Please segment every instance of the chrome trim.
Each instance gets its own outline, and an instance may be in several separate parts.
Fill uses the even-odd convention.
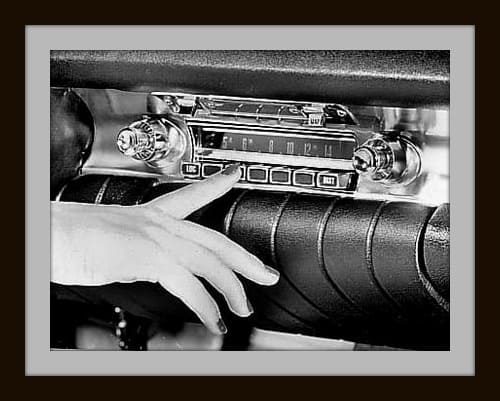
[[[247,166],[243,165],[240,165],[241,175],[240,181],[242,181],[246,180],[247,172]]]
[[[260,166],[256,165],[258,166],[247,166],[247,177],[246,181],[256,183],[268,183],[269,181],[269,172],[270,168],[267,166]],[[266,176],[264,179],[260,180],[254,179],[250,179],[250,172],[253,170],[265,171]]]
[[[243,197],[246,193],[246,191],[242,191],[238,196],[231,206],[226,215],[224,219],[223,227],[223,231],[226,236],[230,235],[229,234],[230,228],[234,214],[239,203]]]
[[[421,152],[421,173],[412,183],[395,188],[373,182],[363,177],[358,177],[357,186],[352,194],[341,190],[326,190],[304,186],[291,186],[272,184],[255,184],[240,182],[235,186],[241,188],[326,194],[337,194],[359,198],[380,199],[390,199],[422,203],[429,205],[437,205],[448,201],[449,171],[449,106],[434,108],[403,108],[371,106],[346,105],[358,120],[359,125],[330,125],[326,128],[303,125],[276,125],[264,120],[251,122],[218,117],[224,122],[219,124],[217,119],[208,119],[198,118],[189,113],[190,107],[195,105],[197,96],[177,92],[180,114],[171,113],[165,108],[157,108],[158,113],[173,119],[184,120],[185,125],[192,124],[252,130],[258,128],[259,132],[300,133],[307,135],[333,135],[337,138],[355,138],[358,144],[363,144],[375,134],[385,130],[396,131],[405,130],[405,134]],[[144,116],[144,108],[138,107],[136,112],[129,109],[125,112],[118,105],[128,104],[131,94],[127,92],[111,90],[94,90],[91,95],[97,97],[112,97],[113,102],[105,102],[106,106],[93,109],[96,131],[92,150],[80,173],[84,175],[94,173],[158,178],[162,182],[193,182],[197,181],[181,177],[180,163],[161,169],[157,169],[122,155],[116,148],[115,140],[117,132],[132,121]],[[271,101],[282,105],[292,105],[298,103],[313,103],[305,101],[292,101],[220,96],[201,96],[205,98],[263,102]],[[327,166],[319,166],[320,170],[325,169],[353,171],[349,160],[342,160],[336,165],[332,162]],[[210,155],[195,155],[190,146],[189,153],[183,157],[182,161],[211,161]],[[266,160],[267,156],[255,162],[262,164],[285,165],[283,159]],[[305,168],[316,158],[304,157],[302,166],[289,166],[296,168]],[[237,161],[246,162],[251,155],[241,154]],[[194,145],[191,129],[187,129],[189,140]],[[148,95],[142,94],[145,104]]]
[[[201,167],[201,175],[203,178],[207,178],[216,173],[223,170],[224,166],[224,164],[220,163],[203,163]],[[208,167],[216,167],[221,169],[215,173],[208,175],[205,174],[205,168]]]
[[[201,176],[202,171],[202,167],[200,162],[181,162],[181,172],[184,177],[195,178],[197,178]],[[186,173],[182,170],[184,165],[197,165],[199,170],[199,174]]]
[[[340,184],[339,179],[339,174],[326,171],[322,172],[317,173],[316,181],[316,186],[320,188],[329,189],[338,189],[342,188],[338,185]],[[331,176],[335,177],[335,185],[333,186],[326,186],[320,183],[320,178],[326,176]]]
[[[307,126],[290,126],[268,125],[253,122],[237,121],[237,122],[230,120],[231,121],[212,120],[197,118],[185,117],[185,121],[189,126],[216,128],[222,129],[222,132],[229,132],[230,129],[241,129],[246,132],[253,128],[258,130],[256,134],[263,131],[267,131],[271,134],[277,136],[281,131],[283,136],[290,135],[290,132],[309,133],[303,136],[310,135],[315,138],[324,138],[324,136],[331,136],[336,139],[341,140],[346,140],[350,139],[356,141],[355,131],[354,131],[353,127],[346,128],[346,126],[340,125],[329,127]]]
[[[107,177],[104,181],[99,190],[94,201],[95,204],[101,204],[102,200],[104,196],[108,186],[111,179],[111,177]]]
[[[270,184],[281,185],[291,185],[292,181],[292,170],[288,168],[284,167],[277,167],[275,168],[271,168],[269,172],[269,180]],[[288,173],[288,178],[287,182],[274,181],[273,183],[272,176],[273,172],[283,172]]]
[[[220,127],[214,127],[206,124],[206,132],[209,128],[211,132],[243,134],[269,136],[283,136],[287,137],[291,136],[290,131],[282,132],[284,130],[273,129],[270,127],[261,127],[266,129],[251,130],[251,128],[240,129]],[[320,139],[325,139],[325,137],[332,140],[345,141],[356,143],[355,138],[350,134],[348,138],[346,132],[324,132],[324,127],[322,130],[318,130],[317,134],[303,134],[303,132],[307,130],[301,130],[297,133],[301,138]],[[189,125],[192,126],[200,126],[205,132],[205,125]],[[322,135],[318,132],[323,130]]]
[[[55,201],[59,202],[62,195],[64,191],[67,187],[71,181],[68,182],[62,186],[62,187],[56,196],[54,200]]]
[[[304,169],[298,169],[293,172],[292,177],[292,182],[294,186],[307,187],[315,187],[316,180],[316,176],[317,172],[312,170]],[[311,184],[305,184],[297,183],[296,180],[296,175],[297,173],[302,174],[309,174],[311,177]]]

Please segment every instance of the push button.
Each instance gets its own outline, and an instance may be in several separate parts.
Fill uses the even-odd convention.
[[[280,184],[287,185],[291,184],[291,172],[289,169],[283,168],[273,168],[270,172],[270,183],[275,184]]]
[[[346,189],[351,186],[351,180],[353,179],[354,175],[355,174],[349,173],[345,173],[343,174],[339,174],[339,179],[338,186],[343,189]]]
[[[249,182],[268,183],[269,168],[265,166],[249,166],[247,169],[247,179]]]
[[[223,164],[204,163],[202,167],[202,176],[204,177],[208,177],[219,172],[223,170]]]
[[[327,172],[323,172],[318,174],[317,182],[317,186],[321,188],[337,188],[338,186],[338,174],[334,173]]]
[[[200,163],[183,163],[181,166],[181,171],[184,176],[190,178],[196,178],[200,177]]]
[[[246,179],[246,166],[242,165],[240,165],[241,175],[240,181],[245,181]]]
[[[293,175],[293,185],[299,186],[310,187],[314,186],[315,182],[315,173],[316,172],[305,169],[300,169],[302,170],[296,170]]]

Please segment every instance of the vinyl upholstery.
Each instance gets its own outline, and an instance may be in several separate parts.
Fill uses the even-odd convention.
[[[419,348],[431,347],[446,348],[449,320],[449,303],[440,293],[449,286],[445,273],[440,276],[440,287],[436,287],[428,273],[428,263],[435,270],[429,255],[425,259],[424,251],[436,235],[443,237],[449,226],[428,224],[437,211],[447,207],[434,208],[406,202],[389,202],[271,192],[233,190],[229,194],[190,216],[191,220],[220,231],[281,272],[281,279],[275,287],[261,287],[245,280],[245,286],[256,311],[253,323],[260,328],[364,342]],[[60,196],[62,201],[90,201],[99,191],[93,182],[108,183],[100,202],[106,204],[129,204],[145,202],[178,187],[137,178],[87,175],[71,182]],[[156,285],[148,283],[113,285],[84,290],[97,294],[101,300],[129,305],[135,313],[155,319],[167,319],[178,313],[189,315],[177,301],[170,304],[171,296]],[[450,269],[445,254],[433,249],[442,273]]]

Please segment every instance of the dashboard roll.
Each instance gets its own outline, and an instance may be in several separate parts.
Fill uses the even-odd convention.
[[[415,349],[447,349],[449,345],[449,303],[443,295],[449,287],[449,259],[446,252],[447,231],[450,223],[445,217],[449,210],[446,206],[436,208],[415,203],[386,201],[237,189],[188,217],[191,220],[220,231],[281,272],[281,279],[275,287],[262,287],[243,281],[255,310],[253,322],[258,328]],[[152,179],[95,175],[86,175],[70,182],[57,197],[61,201],[130,205],[143,203],[179,187]],[[122,298],[130,302],[140,298],[140,305],[161,320],[172,314],[167,302],[161,302],[162,308],[158,308],[161,289],[150,283],[136,283],[113,287],[113,294],[108,302],[117,302]],[[105,299],[108,286],[91,289]],[[439,246],[435,246],[435,237],[440,239]],[[146,289],[151,286],[151,297]]]

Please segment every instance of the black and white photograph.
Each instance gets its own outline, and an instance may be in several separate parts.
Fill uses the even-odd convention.
[[[475,289],[475,27],[471,25],[230,26],[222,25],[51,25],[26,27],[25,36],[25,375],[30,376],[397,376],[475,375],[476,296]]]
[[[226,351],[296,350],[353,351],[450,350],[450,225],[449,172],[450,51],[443,50],[54,50],[50,51],[50,175],[51,225],[50,346],[52,350],[181,351],[187,350]]]

